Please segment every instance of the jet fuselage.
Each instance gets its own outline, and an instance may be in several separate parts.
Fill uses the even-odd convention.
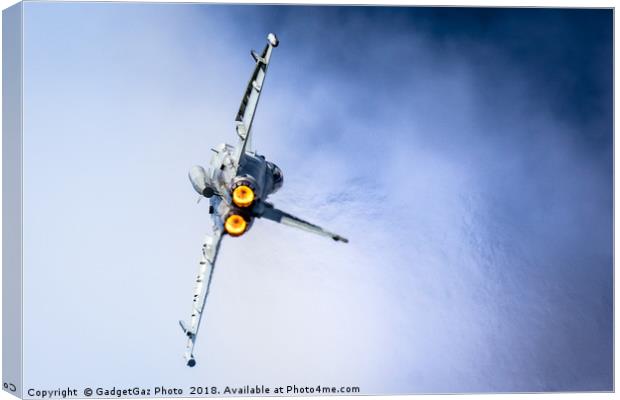
[[[210,195],[210,211],[215,224],[221,226],[232,236],[239,236],[249,230],[256,215],[256,210],[261,208],[260,203],[266,200],[269,195],[277,191],[283,185],[283,175],[279,167],[255,152],[246,152],[240,159],[239,167],[235,169],[234,160],[236,148],[228,144],[221,144],[213,149],[214,153],[209,164],[207,172],[200,167],[193,167],[190,171],[190,179],[195,189],[201,194]],[[232,216],[240,216],[243,220],[236,220],[237,230],[232,226],[234,219],[228,220]],[[242,230],[240,225],[245,225]]]

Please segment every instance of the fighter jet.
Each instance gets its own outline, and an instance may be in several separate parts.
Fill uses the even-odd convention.
[[[224,236],[238,237],[248,232],[255,219],[263,218],[321,235],[346,243],[347,239],[278,209],[267,201],[268,196],[281,188],[283,183],[283,174],[279,167],[252,149],[252,124],[273,50],[280,44],[274,33],[267,35],[267,44],[261,54],[251,51],[255,66],[244,94],[235,121],[236,134],[238,138],[237,145],[222,144],[211,150],[214,152],[207,170],[200,166],[193,166],[189,172],[189,179],[194,189],[200,195],[199,200],[205,196],[210,202],[209,211],[212,217],[213,229],[212,235],[206,237],[202,247],[202,256],[194,290],[192,310],[189,326],[179,320],[181,327],[188,339],[184,356],[188,367],[195,367],[194,347],[212,279],[213,273],[221,242]]]

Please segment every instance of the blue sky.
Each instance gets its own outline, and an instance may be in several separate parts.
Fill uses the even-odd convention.
[[[232,384],[358,385],[367,394],[439,392],[612,390],[612,15],[611,10],[475,9],[231,6],[190,4],[50,3],[25,3],[24,26],[24,354],[26,387],[155,385]],[[198,366],[188,370],[182,359],[184,339],[176,320],[189,318],[192,290],[203,237],[210,227],[206,203],[199,204],[186,176],[190,165],[207,163],[212,145],[235,141],[233,119],[252,67],[249,49],[261,49],[270,30],[280,35],[254,126],[254,147],[282,168],[286,183],[272,199],[280,207],[350,238],[347,246],[260,220],[246,236],[224,242],[196,351]]]

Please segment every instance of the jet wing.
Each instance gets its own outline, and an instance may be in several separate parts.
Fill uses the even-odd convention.
[[[271,55],[273,48],[277,47],[279,42],[274,34],[270,33],[267,38],[268,42],[264,49],[260,55],[254,51],[251,52],[256,64],[241,102],[239,110],[235,119],[236,129],[239,140],[235,156],[236,167],[238,167],[242,157],[245,152],[251,150],[251,132],[252,124],[264,82]]]
[[[222,229],[214,228],[214,232],[212,236],[207,236],[202,247],[202,257],[199,264],[199,270],[196,281],[193,298],[192,313],[188,327],[181,321],[179,321],[181,327],[188,338],[185,355],[188,366],[192,367],[196,364],[193,353],[195,342],[204,310],[210,287],[213,276],[214,268],[223,234]]]
[[[264,218],[286,225],[304,230],[313,233],[332,238],[333,240],[348,243],[348,239],[334,233],[328,231],[319,226],[315,225],[278,209],[271,204],[266,202],[262,202],[263,208],[258,216]]]

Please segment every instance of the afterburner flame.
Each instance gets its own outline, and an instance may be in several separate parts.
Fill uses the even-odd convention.
[[[243,217],[237,214],[232,214],[226,218],[225,222],[224,227],[227,233],[232,236],[238,236],[242,235],[245,231],[247,227],[247,223]]]
[[[255,196],[254,192],[249,186],[245,185],[240,185],[234,189],[232,195],[234,204],[242,208],[249,207],[254,200]]]

